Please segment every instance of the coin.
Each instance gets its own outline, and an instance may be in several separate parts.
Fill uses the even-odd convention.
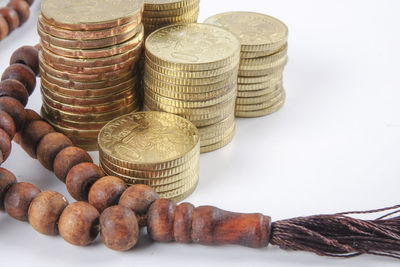
[[[235,130],[236,125],[234,123],[225,131],[217,133],[213,136],[207,138],[203,137],[204,138],[200,137],[201,147],[209,146],[214,144],[219,143],[223,141],[227,138],[230,137]]]
[[[285,100],[283,99],[280,100],[280,101],[273,105],[264,109],[249,111],[236,111],[235,113],[236,117],[248,118],[265,116],[275,112],[279,110],[284,104]]]
[[[247,104],[236,104],[236,111],[251,111],[265,109],[273,105],[278,102],[283,98],[285,98],[285,93],[283,89],[277,94],[277,95],[272,98],[261,103]]]
[[[214,151],[221,148],[225,146],[231,142],[234,136],[235,132],[236,131],[232,131],[229,135],[225,137],[225,139],[217,143],[206,146],[203,146],[200,148],[200,152],[203,153],[207,153],[213,151]]]
[[[145,8],[143,12],[143,17],[150,17],[154,18],[159,17],[164,17],[177,16],[188,13],[199,7],[199,2],[201,1],[195,1],[194,3],[189,5],[178,8],[169,9],[163,10],[149,10]]]
[[[198,16],[199,12],[199,8],[197,5],[197,7],[183,14],[179,15],[170,16],[160,17],[153,17],[143,16],[142,22],[145,24],[147,23],[154,24],[162,24],[169,23],[173,24],[181,22],[186,19],[188,19],[194,16]]]
[[[246,92],[251,91],[256,91],[265,89],[274,88],[279,85],[282,84],[282,77],[276,77],[278,78],[273,78],[265,82],[256,83],[252,84],[238,84],[238,91]]]
[[[266,75],[256,76],[258,75],[245,77],[239,76],[238,77],[238,84],[251,84],[267,82],[271,80],[272,79],[277,79],[282,77],[283,68],[278,70],[277,70],[273,73]]]
[[[277,51],[272,54],[267,56],[241,59],[240,64],[240,66],[253,66],[266,65],[271,64],[277,61],[279,61],[287,55],[288,48],[287,43]]]
[[[41,6],[41,12],[46,21],[58,27],[71,30],[97,30],[110,28],[125,24],[133,20],[139,20],[144,3],[144,0],[100,0],[96,1],[88,0],[43,0]]]
[[[233,32],[237,37],[238,35],[241,45],[241,50],[250,52],[261,51],[275,51],[281,47],[287,42],[288,36],[288,30],[286,25],[279,20],[270,16],[263,14],[251,12],[229,12],[215,15],[205,20],[205,23],[221,26]]]
[[[283,83],[279,83],[274,86],[268,87],[264,89],[247,91],[238,91],[237,96],[237,98],[253,98],[266,95],[271,93],[277,90],[281,90],[283,85],[281,84]]]
[[[228,65],[229,63],[237,61],[240,53],[240,47],[238,39],[231,33],[217,26],[192,23],[194,24],[176,25],[172,25],[158,30],[149,35],[145,44],[146,52],[146,56],[154,62],[159,65],[178,70],[185,70],[189,71],[196,70],[207,70],[219,68]]]
[[[144,3],[144,10],[146,11],[150,10],[154,11],[158,11],[171,10],[180,8],[196,4],[199,4],[199,0],[145,0]]]
[[[281,95],[283,91],[283,89],[284,88],[280,87],[275,90],[267,94],[259,96],[253,97],[237,97],[236,102],[237,105],[247,105],[260,104],[268,102],[277,97]]]
[[[239,69],[238,75],[243,77],[266,76],[275,74],[280,72],[281,69],[282,71],[287,62],[287,57],[283,60],[279,62],[275,62],[277,63],[270,66],[264,66],[267,68],[263,69],[253,69],[249,68],[245,69]]]

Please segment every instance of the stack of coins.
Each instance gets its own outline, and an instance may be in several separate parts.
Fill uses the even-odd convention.
[[[238,92],[236,108],[236,117],[255,117],[268,115],[280,109],[283,105],[285,101],[285,92],[283,87],[282,78],[284,68],[287,62],[287,50],[288,30],[285,24],[278,19],[262,14],[250,12],[229,12],[216,15],[207,19],[205,23],[221,26],[231,31],[239,38],[241,45],[241,60],[239,69],[238,86]]]
[[[43,102],[41,113],[44,118],[57,130],[67,135],[75,144],[88,150],[97,150],[97,135],[101,128],[109,121],[124,114],[138,110],[139,106],[139,99],[137,93],[137,86],[140,82],[136,69],[136,63],[140,57],[143,45],[144,28],[141,22],[144,0],[100,0],[96,1],[86,0],[43,0],[38,22],[38,32],[40,36],[41,51],[39,56],[41,75],[41,90]]]
[[[149,110],[165,111],[179,115],[193,122],[199,128],[201,147],[201,153],[215,150],[224,146],[232,140],[235,130],[234,114],[236,95],[238,65],[240,58],[240,45],[238,39],[230,32],[217,26],[204,24],[188,24],[184,25],[173,25],[155,31],[147,38],[145,46],[144,101],[144,109]]]
[[[144,10],[143,15],[143,23],[145,28],[145,32],[146,36],[147,36],[154,31],[160,28],[174,24],[178,24],[191,23],[197,22],[198,17],[199,13],[199,6],[200,0],[145,0]]]
[[[152,186],[160,197],[174,200],[178,202],[190,195],[196,187],[198,182],[200,145],[198,131],[192,123],[181,117],[171,114],[160,112],[139,112],[125,115],[110,122],[101,130],[98,139],[100,164],[106,174],[122,178],[129,185],[140,183]]]

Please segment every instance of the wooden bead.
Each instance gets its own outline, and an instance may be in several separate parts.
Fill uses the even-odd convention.
[[[12,97],[16,99],[25,107],[28,101],[29,94],[28,93],[24,85],[20,82],[16,80],[12,79],[8,79],[1,82],[0,83],[0,97],[3,96],[7,96]]]
[[[58,234],[58,225],[57,227],[58,220],[62,212],[68,204],[67,199],[63,195],[58,193],[54,191],[45,191],[38,194],[32,201],[29,207],[28,214],[28,218],[29,222],[34,229],[39,232],[45,235],[51,235],[53,236]]]
[[[34,185],[26,182],[22,182],[13,184],[6,193],[4,200],[4,205],[5,209],[9,215],[15,219],[22,221],[28,221],[28,217],[27,217],[29,206],[34,197],[39,193],[40,193],[40,189]]]
[[[8,157],[11,151],[11,139],[7,133],[4,130],[0,129],[0,150],[2,153],[2,161],[5,161]]]
[[[14,64],[19,63],[26,65],[37,75],[39,74],[39,63],[38,52],[39,52],[35,47],[31,46],[23,46],[15,50],[10,59],[10,65]]]
[[[42,138],[49,133],[54,132],[54,131],[53,127],[48,124],[47,122],[38,120],[37,121],[33,121],[26,125],[24,129],[21,132],[21,137],[20,144],[23,149],[27,152],[27,154],[33,158],[37,158],[36,151],[38,145]]]
[[[24,108],[22,104],[17,100],[13,98],[4,96],[6,97],[0,97],[0,110],[1,110],[7,113],[13,118],[17,132],[21,130],[23,127],[25,122],[26,116]]]
[[[2,129],[8,134],[11,139],[14,137],[16,132],[15,125],[13,118],[7,113],[1,110],[0,111],[0,129]]]
[[[126,189],[122,195],[119,201],[119,205],[125,206],[125,207],[129,208],[137,214],[145,214],[152,203],[159,198],[158,194],[154,190],[154,189],[149,186],[141,184],[136,184],[138,185],[133,185]]]
[[[40,120],[42,119],[39,114],[38,114],[34,111],[30,109],[25,109],[25,125],[29,124],[30,122],[36,120]],[[14,137],[13,141],[18,144],[20,144],[21,140],[21,132],[17,132]],[[23,129],[25,127],[24,125]]]
[[[29,17],[30,13],[29,4],[23,0],[11,0],[7,5],[7,7],[11,7],[12,8],[18,13],[20,24],[21,25],[27,21]]]
[[[23,0],[30,6],[33,4],[34,0]]]
[[[38,159],[41,164],[48,170],[53,171],[54,160],[59,152],[65,148],[73,145],[72,141],[67,137],[63,134],[57,132],[53,132],[47,134],[42,138],[37,146],[36,153]]]
[[[109,248],[113,250],[120,251],[127,251],[135,246],[139,238],[139,226],[135,214],[131,209],[119,205],[107,208],[100,216],[100,230],[101,238],[104,244]]]
[[[89,203],[91,204],[100,212],[104,211],[107,208],[118,203],[120,197],[125,190],[127,186],[123,180],[117,177],[111,176],[105,176],[94,183],[89,192],[88,199]]]
[[[19,26],[19,17],[17,12],[13,9],[9,7],[2,7],[4,8],[0,8],[0,13],[6,20],[8,24],[9,33],[11,32]]]
[[[27,90],[29,95],[31,95],[35,88],[36,84],[36,76],[34,72],[27,66],[23,64],[19,63],[16,63],[7,67],[2,76],[1,80],[3,81],[9,79],[14,79],[19,81],[24,85]]]
[[[4,210],[4,198],[6,193],[11,186],[17,182],[17,180],[13,173],[12,173],[6,169],[0,167],[0,210]]]
[[[67,175],[66,180],[66,186],[68,191],[75,200],[82,201],[87,201],[90,188],[96,181],[105,175],[101,168],[95,164],[87,162],[83,162],[71,168]]]
[[[148,213],[147,230],[151,238],[156,241],[161,242],[169,242],[174,240],[173,230],[174,212],[175,214],[176,205],[174,202],[167,199],[157,199],[150,207]]]
[[[188,203],[182,203],[176,207],[174,217],[174,224],[173,229],[174,237],[175,241],[182,243],[189,243],[193,240],[191,238],[192,226],[193,212],[195,208],[192,204]]]
[[[9,27],[7,22],[5,18],[1,15],[0,16],[0,40],[2,40],[8,35],[9,31]]]
[[[63,149],[57,154],[54,160],[53,169],[56,176],[58,178],[65,183],[67,175],[71,168],[80,163],[85,162],[93,162],[90,156],[86,151],[81,148],[73,146],[71,146]]]
[[[62,213],[59,219],[58,225],[59,233],[68,243],[79,246],[84,246],[88,245],[97,237],[98,233],[99,213],[93,206],[88,203],[84,202],[74,202],[66,207]]]

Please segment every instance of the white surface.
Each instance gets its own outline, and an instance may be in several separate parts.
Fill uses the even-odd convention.
[[[275,220],[305,215],[376,208],[399,204],[400,109],[399,70],[400,54],[399,15],[400,1],[323,1],[271,0],[221,1],[202,0],[200,22],[212,14],[233,10],[245,10],[262,12],[279,18],[287,24],[290,30],[289,47],[289,63],[285,72],[285,87],[288,95],[287,102],[282,110],[268,117],[252,119],[238,119],[237,133],[233,142],[222,150],[201,156],[200,184],[194,194],[186,200],[196,205],[210,204],[229,210],[244,212],[261,212],[272,216]],[[282,251],[276,248],[252,249],[237,246],[207,247],[199,245],[165,244],[152,243],[145,237],[134,250],[120,254],[109,250],[98,241],[93,245],[85,248],[70,246],[60,237],[48,237],[37,233],[26,223],[17,222],[2,212],[0,216],[0,244],[1,266],[214,266],[229,266],[398,266],[399,261],[371,256],[364,256],[345,260],[319,257],[309,253]],[[42,189],[57,190],[70,198],[65,186],[57,180],[53,174],[44,170],[37,161],[31,159],[15,144],[12,154],[4,166],[16,174],[19,180],[32,182]],[[20,46],[39,42],[35,29],[35,22],[39,8],[39,1],[35,1],[29,21],[0,43],[0,70],[4,70],[12,51]],[[37,89],[30,100],[29,107],[39,111],[40,95]]]

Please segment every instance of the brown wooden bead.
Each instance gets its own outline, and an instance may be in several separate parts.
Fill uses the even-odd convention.
[[[71,168],[80,163],[85,162],[93,162],[90,156],[86,151],[81,148],[73,146],[71,146],[63,149],[57,154],[54,160],[53,169],[56,176],[58,178],[65,183],[67,175]]]
[[[26,116],[24,108],[22,104],[17,100],[13,98],[4,96],[6,97],[0,97],[0,110],[1,110],[9,114],[13,119],[16,127],[16,132],[20,131],[23,127],[25,122]]]
[[[37,158],[36,154],[36,150],[39,143],[43,137],[49,133],[54,132],[54,131],[53,127],[48,124],[47,122],[38,120],[36,121],[32,121],[28,124],[25,127],[21,132],[21,137],[20,144],[23,149],[27,152],[27,154],[33,158]]]
[[[0,8],[0,13],[6,20],[8,24],[9,33],[11,32],[19,26],[19,17],[17,12],[13,9],[9,7],[2,7],[4,8]]]
[[[0,129],[0,150],[2,153],[2,161],[5,161],[8,157],[11,152],[11,139],[7,133],[4,130]]]
[[[58,225],[57,227],[58,220],[62,212],[68,204],[67,199],[63,195],[58,193],[54,191],[45,191],[38,194],[32,201],[29,207],[28,214],[28,218],[29,222],[34,229],[39,232],[45,235],[58,235]]]
[[[148,213],[147,230],[151,238],[156,241],[161,242],[169,242],[174,240],[173,230],[173,226],[174,216],[176,205],[174,202],[167,199],[157,199],[150,207]]]
[[[174,237],[175,241],[182,243],[189,243],[192,241],[191,236],[192,230],[192,226],[193,212],[195,207],[192,204],[188,203],[182,203],[176,207],[174,217],[174,224],[173,229]]]
[[[152,187],[146,185],[140,184],[130,186],[127,190],[126,188],[125,192],[122,195],[119,201],[119,205],[125,206],[125,207],[129,208],[137,214],[145,214],[152,203],[160,197],[158,195]]]
[[[0,97],[3,96],[7,96],[12,97],[16,99],[24,106],[27,104],[29,95],[24,85],[20,82],[16,80],[12,79],[8,79],[0,82]]]
[[[30,109],[25,109],[25,117],[26,117],[24,126],[25,125],[29,124],[30,122],[36,120],[40,120],[42,119],[39,114],[38,114],[34,111]],[[18,144],[22,143],[21,142],[21,132],[17,132],[14,137],[13,141]]]
[[[29,206],[34,197],[39,193],[40,193],[40,189],[34,185],[26,182],[22,182],[20,183],[16,183],[12,185],[5,195],[4,201],[4,205],[5,209],[9,215],[15,219],[22,221],[27,221],[29,217],[27,217]]]
[[[8,35],[9,31],[9,27],[6,19],[1,15],[0,16],[0,40],[2,40]]]
[[[59,218],[58,227],[60,235],[69,243],[75,245],[80,246],[84,246],[88,245],[97,237],[99,229],[99,218],[100,214],[93,206],[88,203],[84,202],[74,202],[66,207]]]
[[[7,113],[1,110],[0,111],[0,129],[2,129],[8,134],[11,139],[14,137],[16,132],[15,125],[13,118]]]
[[[127,187],[124,181],[118,177],[110,176],[105,176],[94,183],[89,192],[88,199],[89,203],[91,204],[100,212],[104,211],[107,208],[118,203],[120,197]]]
[[[19,63],[16,63],[11,65],[7,67],[2,76],[1,80],[3,81],[9,79],[14,79],[19,81],[24,85],[27,90],[29,95],[31,95],[35,88],[36,84],[36,76],[34,72],[27,66],[23,64]]]
[[[67,175],[66,180],[66,186],[68,191],[75,200],[82,201],[87,201],[90,188],[96,181],[105,175],[101,168],[95,164],[87,162],[83,162],[71,168]]]
[[[30,13],[29,5],[26,1],[22,0],[11,0],[7,5],[7,7],[10,7],[14,9],[18,14],[20,22],[20,26],[21,25],[27,21],[29,17]]]
[[[42,138],[37,146],[36,153],[38,159],[41,164],[48,170],[53,171],[54,160],[59,152],[65,148],[73,145],[72,141],[67,137],[63,133],[53,132],[47,134]]]
[[[6,193],[11,186],[17,182],[15,175],[6,169],[0,167],[0,210],[4,210],[4,198]]]
[[[100,230],[101,238],[104,244],[109,248],[113,250],[120,251],[127,251],[135,246],[139,238],[139,226],[134,212],[130,209],[123,206],[118,205],[107,208],[100,216]]]
[[[10,59],[10,65],[14,64],[19,63],[26,65],[37,75],[39,74],[39,65],[38,52],[39,52],[35,47],[31,46],[23,46],[15,50]]]

